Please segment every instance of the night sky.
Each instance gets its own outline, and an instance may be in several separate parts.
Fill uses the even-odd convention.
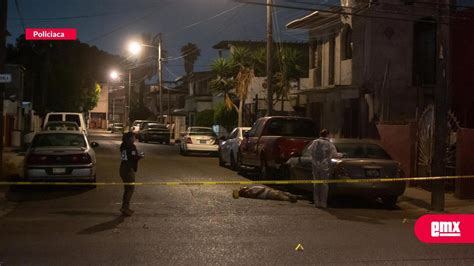
[[[26,27],[65,27],[78,28],[78,38],[82,41],[114,54],[127,56],[126,44],[129,40],[139,37],[141,33],[163,33],[164,47],[170,57],[179,57],[181,47],[188,42],[196,43],[201,50],[201,56],[196,63],[195,71],[208,70],[210,62],[217,57],[217,52],[212,46],[222,40],[265,40],[265,7],[243,4],[228,0],[128,0],[17,0]],[[307,35],[304,31],[300,32],[288,32],[284,30],[284,25],[293,19],[307,14],[307,11],[281,10],[276,9],[276,19],[275,40],[300,41],[305,41]],[[14,0],[9,0],[8,29],[12,35],[8,40],[12,44],[18,36],[23,33],[23,27]],[[183,74],[183,59],[178,59],[167,62],[164,71],[166,79],[173,79]],[[222,14],[214,18],[209,18],[218,14]],[[189,26],[194,23],[198,25]]]
[[[265,40],[265,7],[238,3],[230,0],[98,0],[16,0],[23,18],[25,27],[66,27],[77,28],[79,39],[106,51],[126,57],[128,54],[125,49],[127,41],[139,37],[141,33],[163,33],[164,47],[170,57],[179,57],[181,47],[188,42],[196,43],[201,50],[201,56],[195,66],[195,71],[208,70],[213,59],[217,57],[217,51],[211,47],[222,40]],[[275,9],[275,23],[274,40],[297,41],[306,41],[307,35],[306,31],[286,31],[284,25],[294,19],[308,14],[310,12],[284,9]],[[19,13],[15,4],[15,0],[9,0],[8,20],[7,28],[13,35],[6,40],[12,44],[18,36],[24,32]],[[183,74],[183,59],[176,59],[167,62],[164,73],[167,80],[173,79]],[[334,3],[338,0],[306,0],[312,3]],[[467,5],[474,5],[474,0],[463,0],[458,4]],[[287,4],[292,1],[274,0],[275,4]]]

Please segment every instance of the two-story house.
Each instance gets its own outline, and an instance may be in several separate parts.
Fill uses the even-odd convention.
[[[326,10],[317,11],[288,23],[287,29],[307,29],[310,41],[310,77],[307,82],[309,89],[301,93],[306,96],[307,114],[337,135],[344,137],[369,137],[378,134],[374,124],[381,121],[401,121],[416,119],[425,106],[432,103],[436,81],[436,25],[432,5],[413,1],[386,0],[376,1],[341,0],[340,5]]]

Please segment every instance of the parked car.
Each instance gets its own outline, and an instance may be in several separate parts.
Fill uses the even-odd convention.
[[[143,126],[138,135],[138,140],[141,142],[145,142],[145,143],[149,142],[154,141],[166,144],[169,144],[171,135],[169,130],[166,125],[153,122],[145,122],[144,121]]]
[[[131,129],[130,127],[131,132],[134,132],[135,134],[139,134],[141,129],[142,129],[143,125],[143,123],[147,122],[152,123],[158,123],[157,121],[145,120],[135,120],[132,124]]]
[[[212,128],[206,127],[189,127],[183,135],[182,140],[180,144],[180,152],[183,156],[191,152],[198,152],[217,153],[219,148],[219,141],[215,133]]]
[[[112,133],[119,132],[123,133],[124,129],[123,123],[114,123],[111,125],[111,129],[110,129]]]
[[[25,156],[24,165],[24,178],[28,181],[46,181],[50,180],[73,181],[81,181],[96,182],[96,157],[93,148],[99,145],[94,142],[89,143],[88,139],[83,132],[63,131],[44,131],[35,134],[31,144]]]
[[[79,129],[79,130],[87,135],[87,127],[82,113],[59,112],[58,112],[49,112],[51,113],[47,113],[44,122],[43,130],[48,123],[53,122],[74,122],[78,125]]]
[[[250,127],[237,127],[231,132],[227,138],[222,138],[222,141],[219,146],[219,166],[225,166],[225,164],[229,163],[232,170],[237,170],[237,160],[236,160],[239,147],[243,138],[245,133],[251,129]]]
[[[375,142],[369,140],[349,139],[334,139],[333,142],[338,152],[343,154],[343,158],[331,160],[331,178],[337,179],[342,178],[360,179],[402,177],[403,175],[399,162],[395,161],[386,153],[384,149]],[[329,191],[331,196],[344,195],[353,196],[380,197],[385,205],[390,206],[395,205],[399,196],[402,195],[405,189],[405,182],[375,182],[373,183],[340,183],[329,184]],[[294,153],[294,156],[288,160],[289,178],[295,180],[299,180],[312,179],[311,155],[308,149],[309,143],[301,153]],[[297,186],[306,190],[312,191],[314,186],[303,184]]]
[[[53,121],[46,123],[42,130],[49,131],[80,131],[78,124],[76,122],[62,121]]]
[[[275,117],[264,117],[257,120],[251,129],[244,136],[237,155],[237,166],[239,173],[243,173],[252,168],[260,173],[261,178],[266,179],[274,178],[274,176],[281,177],[275,174],[283,172],[281,168],[291,156],[292,153],[301,152],[307,143],[315,139],[318,135],[315,123],[310,118],[296,117],[273,116]]]

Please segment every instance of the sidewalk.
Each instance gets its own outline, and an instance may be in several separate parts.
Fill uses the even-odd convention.
[[[425,190],[420,188],[414,187],[407,187],[405,193],[399,198],[399,202],[398,204],[400,208],[408,210],[430,212],[431,200],[431,192]],[[474,213],[474,200],[462,200],[455,198],[453,193],[445,193],[445,213],[467,213],[471,214]]]
[[[23,162],[24,156],[17,153],[18,149],[17,148],[5,147],[3,154],[3,176],[0,177],[0,181],[7,181],[10,177],[15,176],[21,175],[22,173]],[[7,201],[6,196],[9,186],[0,186],[0,216],[8,212],[11,208],[11,204]]]

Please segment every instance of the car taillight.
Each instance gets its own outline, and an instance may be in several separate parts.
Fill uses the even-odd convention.
[[[70,163],[88,164],[92,162],[92,160],[89,154],[74,154],[76,155],[71,155],[70,159]]]
[[[188,144],[192,144],[192,139],[188,137],[186,140],[187,145]]]
[[[48,160],[48,156],[44,155],[32,154],[28,156],[26,161],[28,165],[29,164],[43,164],[47,162]]]

